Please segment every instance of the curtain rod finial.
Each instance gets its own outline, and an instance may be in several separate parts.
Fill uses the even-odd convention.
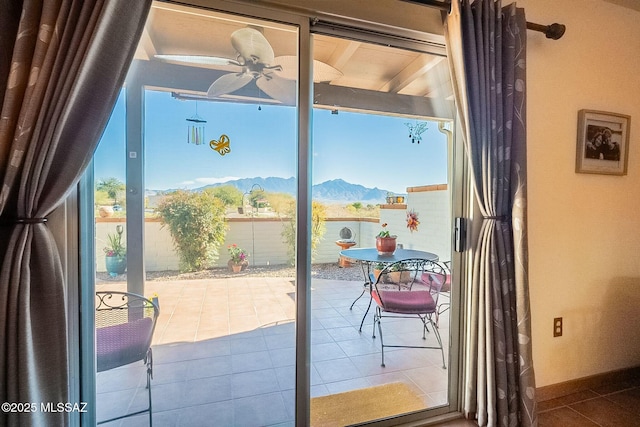
[[[555,23],[548,26],[546,31],[545,32],[546,37],[551,39],[556,40],[560,39],[564,34],[566,30],[566,26],[562,24]]]
[[[562,24],[554,23],[550,25],[543,25],[535,23],[527,22],[526,25],[527,29],[544,33],[546,37],[550,39],[557,40],[561,38],[564,34],[566,30],[566,26]]]

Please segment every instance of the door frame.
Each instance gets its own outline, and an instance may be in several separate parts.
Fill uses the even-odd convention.
[[[297,100],[297,180],[296,293],[296,305],[295,426],[308,426],[310,415],[311,260],[310,237],[307,232],[311,227],[312,143],[313,86],[312,71],[313,58],[312,34],[325,26],[311,27],[318,21],[305,13],[281,10],[275,5],[267,6],[235,2],[192,0],[180,4],[205,8],[219,12],[281,22],[298,28],[298,62],[299,72]],[[133,79],[126,82],[127,100],[127,111],[135,111],[136,124],[126,120],[127,144],[127,206],[137,207],[140,212],[127,214],[127,244],[129,252],[128,270],[144,282],[144,226],[144,198],[144,185],[144,81]],[[95,343],[93,327],[93,303],[95,268],[81,265],[79,294],[82,320],[80,334],[80,347],[81,399],[88,403],[89,413],[82,415],[82,424],[92,425],[95,421],[96,384],[90,373],[95,373]],[[340,17],[340,32],[367,34],[366,41],[376,40],[403,49],[410,49],[433,53],[433,47],[444,50],[444,45],[438,46],[426,33],[422,40],[402,37],[402,31],[381,33],[378,26],[373,34],[369,25],[353,18]],[[450,176],[452,217],[465,216],[468,204],[462,200],[467,197],[468,174],[462,154],[462,144],[454,140],[450,145]],[[88,208],[78,207],[80,219],[80,259],[95,254],[95,242],[89,240],[89,224],[93,224],[93,170],[89,170],[79,188],[79,198]],[[449,379],[449,406],[430,411],[430,415],[454,415],[459,409],[460,373],[462,346],[461,333],[451,337],[450,354],[456,354],[455,359],[450,356]],[[453,254],[457,289],[462,289],[464,254]],[[462,294],[452,295],[452,313],[461,313]],[[451,330],[460,331],[461,315],[451,316]],[[424,413],[402,417],[403,422],[424,420]],[[390,420],[376,425],[395,425]]]

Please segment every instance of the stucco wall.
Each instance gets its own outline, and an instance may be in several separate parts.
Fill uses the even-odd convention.
[[[425,250],[436,253],[443,259],[450,259],[450,241],[449,194],[446,188],[438,190],[434,188],[427,191],[418,191],[410,193],[406,206],[419,212],[421,223],[417,232],[411,233],[406,229],[406,209],[381,209],[381,221],[371,218],[349,219],[327,219],[326,224],[326,231],[313,262],[318,263],[338,262],[340,247],[335,243],[340,237],[340,230],[344,227],[350,228],[354,233],[357,247],[375,247],[375,236],[381,229],[380,224],[387,222],[392,233],[397,234],[399,243],[403,243],[405,248]],[[228,220],[229,227],[227,233],[226,240],[220,249],[220,256],[215,266],[225,266],[228,260],[227,247],[234,243],[250,252],[249,263],[257,265],[276,265],[288,263],[287,248],[281,235],[283,223],[280,219],[256,218],[253,222],[248,218],[232,218]],[[179,261],[168,228],[162,228],[160,221],[148,219],[145,223],[145,266],[147,271],[179,270]],[[124,224],[124,219],[120,220],[110,218],[98,220],[96,224],[96,271],[105,271],[104,254],[102,250],[107,241],[107,233],[113,233],[117,224]],[[126,239],[126,228],[122,239]]]
[[[529,221],[530,279],[534,359],[538,387],[629,367],[640,365],[640,236],[640,163],[640,12],[609,4],[599,0],[518,0],[517,5],[525,8],[528,21],[548,24],[556,21],[567,25],[566,35],[559,41],[549,41],[540,33],[528,32],[528,115]],[[632,116],[629,155],[628,176],[575,174],[577,115],[580,109],[604,110]],[[564,317],[564,335],[553,339],[553,317]]]

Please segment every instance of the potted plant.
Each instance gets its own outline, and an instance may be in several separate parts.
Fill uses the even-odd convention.
[[[396,198],[393,193],[389,192],[387,192],[386,196],[386,200],[387,204],[394,204],[396,199]]]
[[[377,281],[379,276],[384,268],[385,268],[385,263],[383,263],[377,262],[379,263],[375,263],[373,269],[373,281]]]
[[[400,262],[401,263],[396,263],[392,265],[388,274],[388,277],[391,282],[396,284],[407,283],[411,280],[411,273],[408,268],[409,268],[407,264]]]
[[[123,229],[123,225],[116,225],[116,234],[110,233],[107,234],[108,245],[103,248],[105,255],[105,261],[106,269],[110,276],[114,277],[119,274],[123,274],[126,270],[127,263],[126,258],[126,248],[122,240]]]
[[[235,244],[231,244],[233,245],[228,246],[228,251],[231,257],[228,264],[231,268],[233,272],[237,273],[244,269],[248,266],[248,260],[247,262],[248,255],[246,251]]]
[[[380,231],[376,237],[376,248],[380,256],[388,256],[393,255],[396,249],[396,243],[397,235],[391,235],[389,231],[386,229],[387,223],[383,223],[382,226],[383,229]]]

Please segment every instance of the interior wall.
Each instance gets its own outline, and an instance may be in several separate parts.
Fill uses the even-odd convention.
[[[640,138],[640,12],[598,0],[517,0],[518,7],[524,7],[528,21],[546,24],[557,22],[567,25],[566,35],[558,41],[547,40],[542,33],[528,32],[527,105],[528,132],[530,287],[534,360],[538,387],[640,365],[640,217],[637,213],[640,209]],[[628,175],[622,176],[575,174],[577,116],[580,108],[614,112],[631,115]],[[553,317],[564,317],[564,336],[553,338]]]

